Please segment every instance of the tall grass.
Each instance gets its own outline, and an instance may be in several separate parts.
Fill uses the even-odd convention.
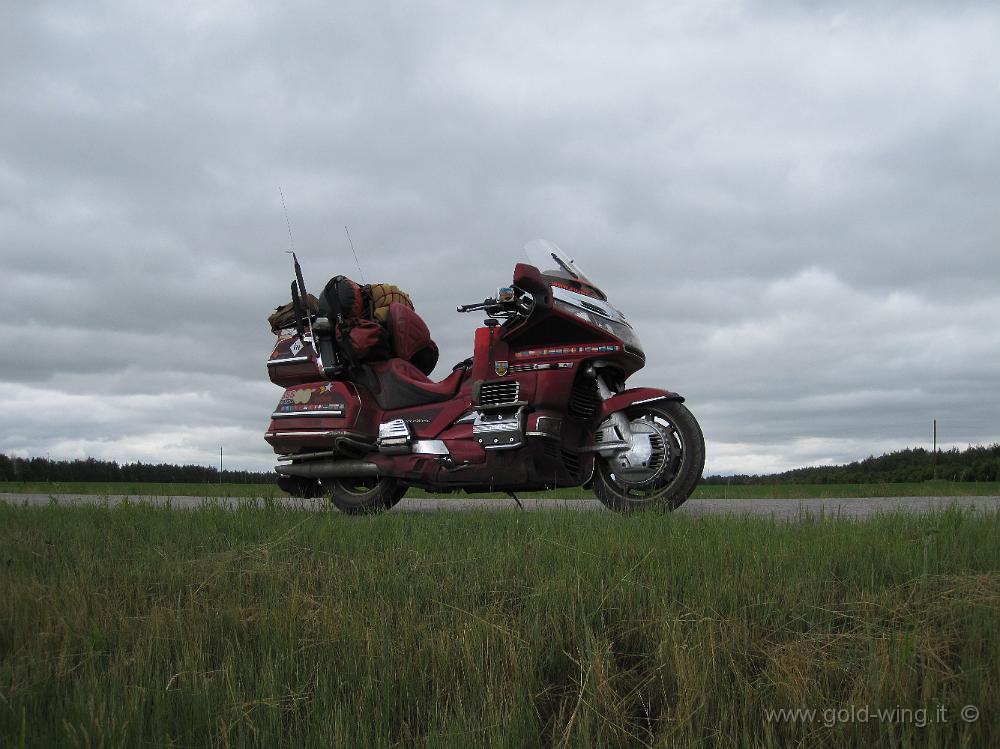
[[[15,745],[405,746],[886,745],[986,746],[996,740],[1000,690],[1000,515],[954,511],[924,516],[885,515],[861,522],[807,517],[792,523],[742,517],[620,516],[570,511],[404,514],[355,519],[268,507],[185,511],[125,504],[114,507],[0,507],[0,743]],[[946,723],[769,721],[766,711],[781,708],[938,707],[947,708]],[[979,707],[980,720],[968,724],[957,717],[965,704]]]
[[[841,484],[699,485],[692,498],[749,499],[786,498],[851,498],[915,496],[1000,496],[1000,482],[956,482],[939,480],[923,482],[867,484]],[[288,496],[274,484],[153,483],[113,482],[0,482],[0,493],[37,494],[51,495],[78,494],[149,496],[244,497],[282,498]],[[522,493],[527,497],[564,499],[595,498],[590,490],[577,487],[550,491]],[[405,496],[413,498],[439,497],[460,499],[470,496],[463,493],[435,494],[411,488]],[[473,496],[507,498],[506,494],[476,492]]]

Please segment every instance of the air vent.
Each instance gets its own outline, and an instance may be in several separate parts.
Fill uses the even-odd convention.
[[[580,459],[579,454],[565,450],[562,450],[562,456],[563,462],[566,469],[571,475],[575,475],[579,472],[580,466]]]
[[[561,451],[559,443],[554,440],[545,439],[540,441],[542,445],[542,451],[546,457],[554,459],[561,459]]]
[[[568,410],[572,415],[585,418],[591,418],[597,414],[601,406],[602,401],[598,392],[596,382],[593,378],[581,377],[575,383],[569,399]]]
[[[479,402],[480,406],[498,406],[506,404],[513,404],[517,402],[519,394],[519,383],[516,381],[502,381],[500,382],[490,382],[482,384],[480,389]]]

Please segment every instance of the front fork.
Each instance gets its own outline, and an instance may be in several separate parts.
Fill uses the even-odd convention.
[[[618,411],[611,414],[597,427],[597,443],[590,447],[583,448],[580,452],[595,452],[606,458],[610,458],[620,451],[631,449],[633,445],[633,433],[629,419],[623,412]],[[600,363],[588,364],[583,374],[594,378],[599,396],[604,402],[616,394],[607,383],[600,371]]]

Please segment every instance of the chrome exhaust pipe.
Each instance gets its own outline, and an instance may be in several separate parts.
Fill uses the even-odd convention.
[[[379,473],[378,467],[374,463],[360,460],[328,460],[324,461],[314,461],[285,465],[277,465],[274,470],[281,475],[311,478],[372,477],[378,477]]]

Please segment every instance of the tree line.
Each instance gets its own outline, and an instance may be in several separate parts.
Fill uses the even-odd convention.
[[[703,479],[704,484],[762,484],[785,483],[808,484],[849,484],[917,482],[936,478],[963,482],[1000,480],[1000,443],[987,446],[971,446],[963,450],[955,448],[935,453],[922,448],[910,448],[842,465],[805,467],[774,474],[758,475],[710,476]],[[220,481],[219,469],[206,466],[115,462],[90,458],[67,461],[42,458],[21,458],[0,454],[0,481],[200,483],[216,483]],[[221,477],[223,483],[275,483],[277,476],[272,472],[258,472],[242,470],[224,470]]]
[[[918,482],[936,479],[964,482],[1000,480],[1000,443],[987,446],[971,446],[963,450],[956,448],[935,453],[922,448],[909,448],[843,465],[806,467],[768,475],[711,476],[702,481],[707,484],[764,484],[785,483],[808,484],[852,484]]]
[[[220,473],[217,468],[195,465],[152,464],[139,462],[127,463],[99,460],[92,458],[72,460],[52,460],[45,458],[20,458],[0,454],[0,481],[46,482],[126,482],[159,483],[220,483]],[[275,483],[276,475],[272,472],[257,472],[241,470],[223,470],[221,477],[223,483]]]

